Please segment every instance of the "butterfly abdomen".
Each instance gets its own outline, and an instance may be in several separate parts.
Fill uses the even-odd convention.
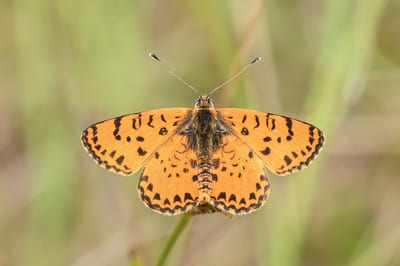
[[[211,164],[209,163],[210,159],[207,157],[202,157],[198,159],[197,167],[199,172],[197,176],[196,175],[197,180],[199,196],[199,201],[200,203],[205,202],[203,203],[208,202],[210,201],[210,197],[212,190],[212,181]]]

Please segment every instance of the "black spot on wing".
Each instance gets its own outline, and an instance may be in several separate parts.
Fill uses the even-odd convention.
[[[224,192],[222,192],[218,195],[217,200],[223,199],[226,200],[226,193]]]
[[[96,136],[97,134],[97,127],[94,125],[93,125],[89,128],[91,128],[93,132],[92,131],[93,136]],[[86,133],[87,135],[87,132]]]
[[[292,135],[293,137],[294,133],[292,130],[292,119],[287,117],[286,118],[286,125],[288,129],[288,133],[291,137]]]
[[[117,164],[121,165],[125,157],[122,155],[120,156],[116,159]]]
[[[263,181],[267,181],[268,183],[268,179],[267,175],[260,175],[260,180]]]
[[[121,125],[121,122],[122,116],[118,117],[114,119],[114,124],[115,130],[114,128],[113,134],[116,140],[121,140],[121,136],[119,134],[119,129]]]
[[[268,136],[263,139],[264,142],[268,142],[272,140],[271,137]]]
[[[289,159],[291,158],[286,155],[284,157],[285,158],[283,158],[287,165],[290,165],[292,161],[293,160]]]
[[[260,124],[259,119],[257,115],[255,115],[255,119],[256,125],[255,124],[254,128],[258,128]]]
[[[312,138],[314,135],[314,131],[315,127],[311,125],[309,127],[309,134]]]
[[[275,124],[275,120],[274,118],[270,118],[270,115],[272,114],[267,114],[266,117],[266,124],[267,128],[268,128],[272,131],[274,130],[276,126]]]
[[[264,150],[260,151],[262,154],[266,156],[266,155],[270,154],[270,148],[268,147],[267,146]]]
[[[138,130],[137,123],[136,125],[137,121],[136,118],[132,118],[132,128],[136,130],[137,128]]]
[[[148,126],[154,128],[154,125],[152,125],[153,119],[153,115],[149,115],[149,120],[147,124]]]
[[[247,128],[245,127],[243,127],[241,131],[241,134],[246,136],[249,135],[249,132]]]
[[[192,195],[189,193],[185,193],[184,197],[184,201],[190,200],[193,201]]]
[[[165,119],[164,115],[162,113],[161,116],[160,116],[162,121],[166,123],[167,121]]]
[[[147,151],[143,150],[140,146],[137,150],[137,151],[140,156],[145,156],[143,155],[147,154]]]
[[[160,128],[159,133],[159,135],[165,135],[169,132],[168,131],[165,127],[161,127],[163,128]]]
[[[236,195],[235,194],[231,194],[230,198],[229,198],[228,202],[232,201],[236,202]]]
[[[179,195],[175,195],[173,200],[174,202],[178,202],[182,203],[182,201]]]
[[[146,174],[145,176],[141,175],[139,179],[139,183],[142,182],[146,182],[147,184],[148,180],[148,176]]]

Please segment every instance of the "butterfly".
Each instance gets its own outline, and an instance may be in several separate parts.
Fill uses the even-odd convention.
[[[308,123],[281,115],[245,109],[231,108],[215,109],[210,95],[200,95],[195,102],[194,108],[165,108],[124,115],[93,124],[82,132],[81,140],[85,149],[98,164],[106,169],[122,175],[131,175],[143,167],[138,183],[137,189],[141,199],[146,206],[161,214],[174,215],[188,212],[192,214],[219,212],[229,215],[244,215],[258,209],[265,203],[270,191],[270,182],[267,169],[278,175],[284,175],[297,171],[310,164],[324,145],[324,136],[321,130]],[[162,62],[156,55],[150,54],[155,59]],[[249,65],[259,61],[257,57]],[[246,68],[229,80],[234,78]],[[212,91],[224,85],[226,82]]]

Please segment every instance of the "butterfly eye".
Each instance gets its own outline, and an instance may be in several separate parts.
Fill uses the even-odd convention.
[[[195,131],[195,127],[192,125],[188,125],[188,126],[184,128],[184,132],[187,133],[193,133]]]

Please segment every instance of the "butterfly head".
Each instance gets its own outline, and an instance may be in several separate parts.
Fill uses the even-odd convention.
[[[201,95],[196,99],[195,104],[195,108],[196,110],[203,109],[212,109],[214,108],[214,104],[210,96],[203,94],[205,95]]]

